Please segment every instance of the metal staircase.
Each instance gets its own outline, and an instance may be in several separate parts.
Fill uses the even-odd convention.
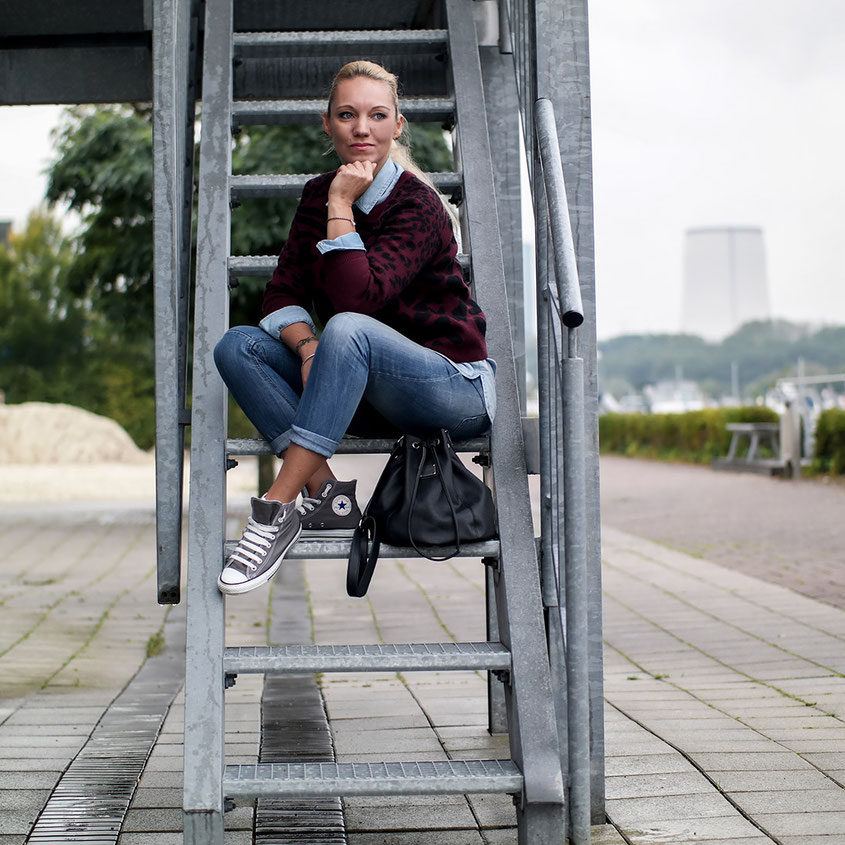
[[[190,502],[187,574],[188,625],[185,700],[184,842],[196,845],[223,843],[223,813],[228,799],[503,792],[514,795],[520,844],[564,843],[568,826],[566,792],[569,779],[563,669],[556,661],[565,659],[559,600],[560,561],[540,563],[533,533],[514,340],[522,334],[512,323],[513,293],[505,277],[497,203],[497,180],[489,138],[473,0],[373,2],[354,23],[369,27],[373,18],[409,28],[348,30],[344,4],[324,2],[283,4],[297,7],[297,14],[278,12],[277,31],[244,32],[262,4],[245,0],[205,0],[202,81],[202,137],[200,153],[192,381]],[[461,451],[484,454],[499,516],[500,539],[463,547],[463,556],[482,558],[487,568],[490,642],[266,647],[225,647],[224,600],[215,583],[229,546],[225,536],[227,459],[240,455],[270,454],[264,441],[227,440],[226,392],[212,360],[212,348],[228,328],[229,284],[240,275],[270,276],[277,257],[230,255],[230,208],[253,197],[297,196],[311,175],[232,175],[232,129],[244,124],[309,124],[325,106],[322,96],[334,71],[349,59],[371,57],[397,71],[411,95],[402,99],[403,112],[412,120],[435,120],[456,128],[456,171],[432,175],[436,186],[459,201],[466,269],[488,321],[490,355],[497,360],[498,411],[491,436],[458,445]],[[511,760],[375,763],[275,763],[224,766],[224,691],[238,673],[288,674],[325,672],[467,670],[493,671],[504,683],[491,679],[491,725],[509,731]],[[158,430],[165,448],[159,456],[160,506],[181,507],[181,496],[172,492],[182,473],[173,435],[187,422],[182,399],[170,396],[159,411]],[[168,244],[170,268],[181,268],[157,295],[162,372],[168,363],[167,343],[179,343],[179,321],[167,314],[168,291],[183,289],[187,270],[181,248],[185,235],[184,212],[171,215]],[[179,567],[178,532],[171,517],[160,524],[160,601],[178,601]],[[349,542],[303,538],[288,554],[289,559],[347,558]],[[580,823],[572,825],[572,842],[589,842],[590,791],[582,782]],[[387,453],[394,443],[387,440],[351,440],[342,442],[339,453]],[[163,6],[174,22],[171,38],[190,33],[185,2],[164,0]],[[162,190],[179,195],[179,166],[159,177]],[[382,557],[415,558],[414,550],[382,546]],[[171,57],[176,79],[190,79],[190,68]],[[566,634],[573,645],[587,638],[583,614],[575,617],[585,630]],[[591,753],[578,745],[589,773]]]

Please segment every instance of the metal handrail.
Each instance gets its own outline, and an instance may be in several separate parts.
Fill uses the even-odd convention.
[[[535,126],[546,197],[549,209],[549,224],[552,238],[555,273],[561,312],[561,320],[568,329],[578,328],[584,321],[584,316],[574,242],[571,227],[553,103],[549,100],[541,97],[535,104]]]
[[[535,218],[536,254],[538,382],[541,454],[541,566],[544,604],[550,616],[557,613],[565,624],[549,626],[549,653],[556,684],[555,699],[562,752],[561,769],[569,785],[568,832],[572,845],[589,845],[591,822],[604,818],[604,730],[602,714],[601,597],[600,542],[598,529],[597,424],[594,402],[594,326],[586,326],[581,296],[581,274],[586,296],[592,292],[591,198],[570,216],[561,160],[564,148],[577,157],[588,151],[582,144],[589,131],[583,119],[589,114],[586,22],[587,0],[498,0],[510,37]],[[575,111],[576,127],[561,127],[561,136],[570,135],[561,148],[552,103]],[[579,177],[590,175],[589,158],[570,162]],[[571,195],[585,196],[585,185],[579,181]],[[580,342],[586,343],[586,359],[579,354]],[[577,256],[573,234],[579,237]]]
[[[534,105],[534,126],[543,190],[534,193],[539,239],[547,244],[550,233],[553,275],[545,270],[538,275],[538,301],[545,312],[546,327],[543,338],[547,370],[540,373],[542,430],[547,478],[541,488],[559,503],[555,514],[542,529],[546,571],[550,571],[558,594],[552,602],[562,613],[560,639],[551,631],[550,660],[564,664],[557,670],[562,682],[558,707],[559,730],[567,735],[560,767],[567,772],[569,785],[569,837],[573,845],[587,845],[590,841],[591,807],[589,635],[588,575],[586,545],[586,500],[584,360],[577,353],[577,329],[585,320],[553,103],[542,97]],[[560,531],[559,483],[563,476],[563,535]]]

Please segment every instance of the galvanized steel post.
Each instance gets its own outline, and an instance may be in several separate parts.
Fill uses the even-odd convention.
[[[569,779],[569,831],[573,845],[587,845],[590,840],[590,707],[586,540],[584,434],[584,378],[583,361],[577,357],[576,330],[584,320],[577,266],[553,106],[548,99],[539,99],[535,106],[535,128],[543,179],[542,186],[548,211],[548,227],[553,243],[555,287],[548,285],[549,315],[553,327],[560,327],[559,343],[554,352],[554,368],[562,367],[562,406],[555,402],[550,413],[562,411],[563,435],[564,525],[564,578],[557,567],[560,606],[565,608],[566,638],[567,752]],[[561,363],[562,326],[568,329],[566,355]],[[539,182],[535,196],[540,194]]]
[[[481,47],[479,51],[484,85],[486,113],[489,135],[496,139],[496,165],[494,172],[497,211],[508,297],[511,333],[514,351],[521,413],[526,413],[526,357],[523,266],[522,216],[520,182],[520,165],[521,161],[519,107],[514,75],[512,55],[501,53],[498,47]]]
[[[575,251],[586,325],[579,331],[579,352],[584,364],[585,486],[586,554],[588,574],[588,592],[591,755],[592,782],[591,787],[592,821],[601,824],[605,816],[602,625],[598,423],[598,406],[593,208],[589,57],[587,0],[533,0],[536,41],[536,96],[548,98],[554,103]]]
[[[586,540],[585,474],[584,461],[584,375],[583,362],[580,358],[567,356],[563,363],[564,388],[565,490],[566,561],[565,565],[566,649],[568,708],[568,747],[570,788],[569,816],[572,845],[584,845],[590,841],[591,804],[590,761],[590,710]],[[570,330],[570,336],[574,342],[574,330]]]
[[[187,294],[190,268],[191,192],[193,165],[193,108],[191,37],[192,33],[191,0],[164,0],[153,8],[153,64],[154,294],[156,461],[157,588],[159,603],[178,603],[180,599],[180,576],[186,359]]]
[[[223,838],[224,703],[223,696],[224,602],[216,582],[222,566],[226,509],[225,476],[225,450],[227,425],[225,388],[213,362],[213,347],[228,327],[229,301],[227,264],[230,240],[229,178],[231,171],[232,28],[232,0],[206,0],[202,139],[201,144],[196,297],[193,372],[191,479],[187,601],[187,642],[185,700],[184,837],[186,845],[221,845]]]
[[[531,524],[527,471],[525,462],[507,303],[496,209],[485,199],[495,195],[490,146],[483,113],[484,97],[471,5],[463,0],[446,0],[450,45],[450,60],[457,81],[455,93],[459,116],[458,133],[472,139],[472,156],[464,147],[462,160],[467,201],[465,211],[469,224],[474,271],[479,282],[478,299],[489,320],[488,342],[492,356],[500,358],[497,382],[502,394],[493,427],[491,447],[497,489],[507,491],[509,507],[499,509],[499,530],[502,555],[500,562],[501,588],[496,592],[501,628],[513,653],[512,684],[508,694],[515,699],[511,708],[511,745],[514,758],[525,777],[520,829],[521,844],[563,842],[563,794],[548,665],[548,655],[543,628],[536,552],[532,535],[524,529]],[[514,619],[506,620],[509,607]]]

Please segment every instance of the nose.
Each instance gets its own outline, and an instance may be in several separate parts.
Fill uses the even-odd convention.
[[[353,127],[353,131],[356,136],[365,136],[369,134],[368,120],[366,115],[360,115],[355,121]]]

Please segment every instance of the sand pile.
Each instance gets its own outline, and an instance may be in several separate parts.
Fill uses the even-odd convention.
[[[115,421],[69,405],[33,402],[14,405],[0,405],[0,464],[69,464],[92,463],[144,463],[149,461],[147,454],[136,446],[124,429]]]

